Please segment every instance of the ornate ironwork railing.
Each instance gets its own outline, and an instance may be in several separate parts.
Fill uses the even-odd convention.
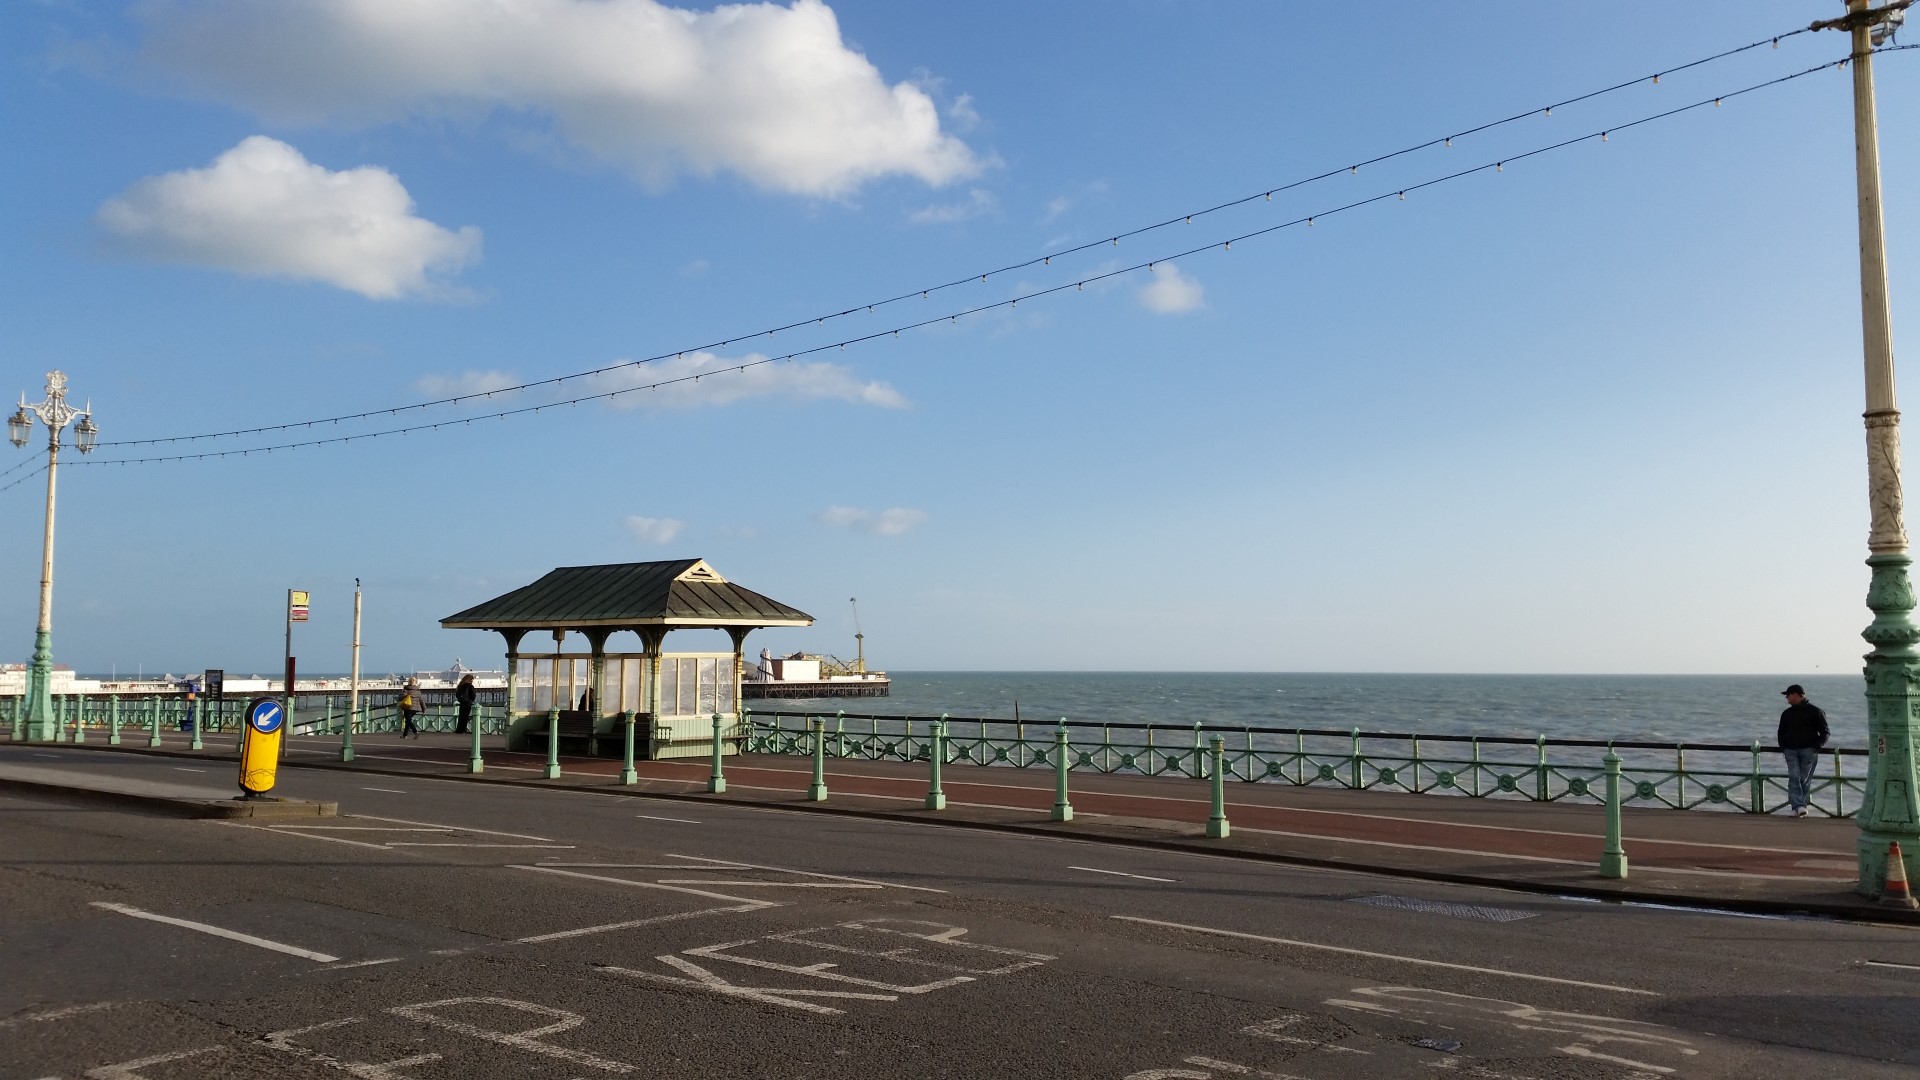
[[[1767,814],[1787,805],[1788,776],[1777,748],[1761,744],[1680,743],[1427,734],[1328,729],[1063,722],[1068,730],[1069,768],[1101,773],[1204,778],[1206,744],[1213,735],[1226,737],[1224,768],[1226,780],[1554,802],[1603,803],[1603,756],[1610,747],[1623,758],[1623,800],[1626,804]],[[1021,768],[1053,766],[1056,724],[1018,723],[1005,719],[774,711],[748,712],[746,752],[808,756],[812,749],[809,721],[824,721],[827,758],[911,762],[928,761],[936,723],[947,723],[945,762]],[[1824,749],[1810,788],[1814,813],[1847,818],[1858,809],[1866,773],[1866,750],[1856,748]]]

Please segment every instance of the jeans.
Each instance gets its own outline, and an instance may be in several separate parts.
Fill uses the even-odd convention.
[[[1810,748],[1783,748],[1782,752],[1786,763],[1789,776],[1788,791],[1789,804],[1794,809],[1805,807],[1810,803],[1809,787],[1818,759],[1819,749]]]

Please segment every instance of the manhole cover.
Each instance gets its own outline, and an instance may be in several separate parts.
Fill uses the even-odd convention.
[[[1350,898],[1351,902],[1392,909],[1417,911],[1454,917],[1496,922],[1506,922],[1535,917],[1536,912],[1469,904],[1446,902],[1383,894]]]

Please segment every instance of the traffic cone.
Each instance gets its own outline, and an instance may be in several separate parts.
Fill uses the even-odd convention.
[[[1920,906],[1911,893],[1898,842],[1890,842],[1886,878],[1881,899],[1883,905],[1913,909]]]

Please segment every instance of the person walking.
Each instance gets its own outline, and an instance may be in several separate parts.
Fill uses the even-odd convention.
[[[403,685],[399,705],[403,720],[402,739],[411,736],[417,739],[420,733],[414,719],[421,708],[421,699],[417,681],[410,677]]]
[[[456,686],[455,695],[458,711],[456,734],[468,734],[477,696],[477,692],[472,674],[464,674]]]
[[[1779,720],[1777,743],[1785,759],[1788,771],[1788,794],[1790,810],[1795,817],[1806,817],[1810,800],[1810,785],[1820,750],[1831,737],[1825,712],[1809,701],[1801,685],[1792,683],[1782,693],[1788,703]]]

